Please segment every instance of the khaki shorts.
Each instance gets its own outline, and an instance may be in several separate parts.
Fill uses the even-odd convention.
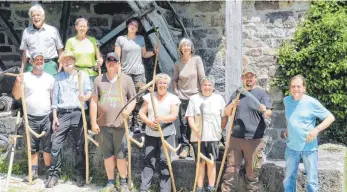
[[[110,157],[114,156],[118,159],[125,159],[127,155],[127,146],[124,128],[108,127],[100,127],[100,130],[99,141],[101,149],[104,159],[110,158]]]

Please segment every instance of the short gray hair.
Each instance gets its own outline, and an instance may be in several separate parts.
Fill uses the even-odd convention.
[[[43,17],[44,19],[45,17],[45,12],[43,8],[40,4],[36,4],[32,6],[29,10],[28,14],[31,19],[32,17],[32,12],[37,11],[39,11]]]
[[[168,75],[164,73],[160,73],[156,75],[155,78],[155,82],[156,84],[159,80],[163,79],[166,80],[167,84],[170,84],[171,80],[171,77]]]
[[[205,77],[201,79],[200,83],[201,87],[204,81],[209,81],[212,85],[214,88],[215,84],[215,78],[212,76],[205,76]]]
[[[87,26],[88,26],[88,20],[82,17],[83,18],[80,18],[76,19],[75,24],[76,27],[80,22],[86,22]]]
[[[183,44],[187,44],[191,46],[191,53],[194,54],[195,52],[194,44],[192,42],[189,38],[182,38],[180,41],[178,48],[180,54],[182,54],[181,49],[183,45]]]

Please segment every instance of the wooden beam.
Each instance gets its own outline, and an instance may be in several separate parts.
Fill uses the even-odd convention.
[[[60,29],[59,31],[62,38],[62,42],[66,42],[68,33],[69,23],[70,23],[71,1],[65,1],[64,0],[61,14],[60,25]]]
[[[13,43],[17,50],[19,51],[20,43],[20,36],[19,38],[16,32],[7,20],[5,20],[3,14],[2,16],[2,12],[0,12],[0,26],[3,26],[6,33],[10,39]]]
[[[99,47],[101,47],[106,44],[112,39],[124,30],[126,29],[126,21],[125,21],[119,25],[114,29],[107,34],[99,40]],[[154,10],[154,6],[150,6],[142,10],[140,10],[134,14],[130,17],[128,18],[137,17],[142,18],[144,16],[148,13],[153,11]]]
[[[241,85],[242,65],[242,1],[238,0],[227,0],[226,3],[226,37],[227,41],[226,46],[227,49],[226,54],[225,77],[226,81],[225,82],[225,97],[227,101],[228,101],[233,92],[237,90],[237,88]]]

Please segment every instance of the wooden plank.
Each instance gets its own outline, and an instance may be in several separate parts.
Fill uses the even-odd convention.
[[[17,33],[15,31],[8,21],[4,19],[4,18],[1,12],[0,13],[0,26],[4,26],[5,31],[8,36],[13,43],[17,50],[19,51],[20,43],[20,37],[18,37]]]
[[[156,26],[159,26],[160,38],[159,49],[160,51],[158,56],[160,68],[161,72],[165,73],[173,77],[174,62],[178,59],[178,54],[176,44],[172,41],[172,37],[170,33],[166,22],[162,15],[158,14],[158,11],[154,11],[149,13],[141,19],[142,24],[145,30],[147,31],[151,29]],[[128,3],[132,9],[136,12],[141,10],[141,8],[151,3],[156,3],[152,1],[135,1],[127,0]],[[156,46],[156,36],[154,33],[148,36],[153,46]]]
[[[71,5],[71,1],[64,1],[63,4],[61,16],[60,23],[60,33],[62,37],[62,42],[66,42],[68,33],[68,29],[70,21]]]
[[[236,0],[227,0],[226,3],[226,32],[227,42],[226,46],[227,48],[226,55],[225,78],[226,79],[225,84],[225,99],[228,101],[233,92],[241,85],[242,65],[242,1]]]
[[[113,38],[126,29],[126,21],[125,21],[122,23],[99,40],[99,46],[101,47],[106,44]],[[133,17],[137,17],[141,18],[147,14],[148,13],[154,10],[154,6],[149,6],[142,10],[140,10],[134,14],[130,17],[129,18]]]

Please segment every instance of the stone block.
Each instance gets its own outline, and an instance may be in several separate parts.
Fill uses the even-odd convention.
[[[9,55],[2,55],[0,56],[1,60],[6,62],[7,61],[17,61],[21,60],[21,58],[20,54],[13,54]]]
[[[204,39],[197,39],[193,38],[192,41],[196,50],[197,48],[201,49],[207,47],[205,46],[205,42]]]
[[[273,110],[271,118],[271,124],[270,126],[274,128],[280,129],[285,128],[287,127],[286,122],[286,120],[284,112],[285,111]]]
[[[198,49],[197,51],[196,49],[196,54],[200,56],[202,57],[200,58],[202,58],[205,69],[205,72],[207,75],[210,70],[213,64],[213,62],[215,58],[216,51],[215,51],[212,49]]]
[[[104,2],[95,4],[93,7],[96,14],[107,14],[112,15],[125,14],[132,13],[133,11],[127,2],[121,1],[117,1],[113,2]]]
[[[279,50],[277,49],[273,49],[269,48],[271,49],[263,49],[263,52],[261,52],[265,55],[267,55],[278,56],[279,52]]]
[[[63,7],[63,3],[59,2],[53,2],[55,3],[45,4],[44,3],[43,7],[46,13],[46,17],[48,18],[52,18],[53,20],[57,20],[57,15],[59,15],[58,17],[60,21],[61,12]]]
[[[273,28],[270,32],[269,30],[271,37],[279,38],[283,38],[286,37],[286,30],[282,28]]]
[[[254,8],[257,10],[268,10],[270,9],[275,10],[279,9],[279,1],[255,1],[254,4]]]
[[[5,53],[6,52],[7,53],[12,52],[12,48],[9,46],[0,46],[0,52]]]
[[[225,16],[223,13],[222,15],[218,14],[219,15],[215,14],[210,17],[211,21],[210,24],[211,22],[211,27],[220,27],[225,25]]]
[[[11,10],[4,9],[0,9],[0,13],[4,20],[10,21],[9,20],[11,19],[11,14],[12,14]]]
[[[222,5],[220,5],[224,2],[219,1],[215,1],[213,2],[207,2],[199,3],[195,3],[195,9],[200,12],[204,13],[209,12],[220,12],[220,11],[222,7]]]
[[[244,47],[253,48],[263,47],[265,45],[261,40],[255,39],[244,39],[243,41],[243,45]]]
[[[86,14],[91,13],[91,9],[90,8],[91,4],[90,3],[78,2],[73,2],[71,6],[71,12],[82,14]]]
[[[88,19],[89,25],[91,26],[98,27],[102,26],[107,27],[109,26],[109,22],[107,21],[110,20],[106,17],[92,17]]]
[[[261,55],[263,56],[258,57],[255,59],[259,66],[263,66],[267,63],[268,64],[270,63],[271,64],[275,62],[276,60],[274,59],[277,59],[273,56],[265,55]]]
[[[206,42],[208,48],[216,48],[220,46],[221,40],[222,39],[217,38],[219,39],[207,39]]]
[[[200,29],[192,30],[192,33],[195,39],[202,39],[208,36],[208,35],[213,36],[217,36],[219,33],[217,29],[216,28],[212,28],[210,29]]]
[[[15,10],[15,14],[19,17],[23,18],[28,19],[29,15],[28,14],[28,10]]]
[[[270,12],[265,14],[265,19],[269,21],[267,22],[273,23],[278,19],[282,19],[282,21],[286,21],[290,16],[293,16],[293,12],[291,11],[279,11],[277,12]]]
[[[257,57],[261,55],[262,55],[262,49],[258,48],[253,48],[245,50],[245,55],[250,56]]]

